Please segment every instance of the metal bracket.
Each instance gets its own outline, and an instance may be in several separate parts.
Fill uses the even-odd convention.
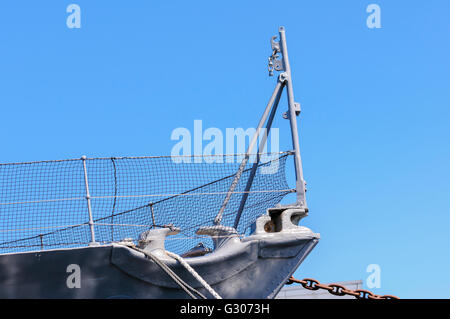
[[[295,102],[294,105],[296,117],[297,115],[298,117],[301,112],[300,103]],[[289,111],[285,111],[287,112],[284,112],[282,116],[283,116],[284,119],[289,119]]]
[[[277,50],[275,51],[280,52],[280,46],[279,42],[276,42],[275,39],[279,36],[275,36],[271,37],[271,46],[272,50]]]
[[[286,82],[288,80],[288,76],[286,72],[282,72],[284,73],[280,73],[279,76],[278,80],[282,83]]]
[[[278,37],[274,35],[271,39],[271,46],[273,51],[271,56],[269,58],[269,68],[268,66],[269,72],[269,76],[273,76],[273,70],[280,71],[285,71],[283,58],[280,58],[280,57],[277,53],[281,51],[280,48],[280,43],[274,40]]]
[[[273,57],[273,61],[274,69],[277,71],[284,71],[283,63],[282,58],[278,59],[276,59],[280,56],[277,54],[276,53]]]

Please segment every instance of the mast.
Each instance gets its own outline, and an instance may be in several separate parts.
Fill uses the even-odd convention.
[[[301,113],[300,104],[294,101],[294,94],[293,90],[291,70],[289,62],[286,40],[285,31],[284,27],[282,25],[279,29],[280,42],[278,42],[278,46],[283,58],[282,59],[284,67],[284,72],[286,79],[286,84],[288,100],[289,111],[287,112],[287,116],[290,121],[293,148],[294,150],[294,159],[296,175],[296,182],[297,204],[299,206],[307,209],[306,198],[306,192],[305,181],[304,181],[302,164],[300,152],[298,130],[296,117]]]
[[[278,36],[271,37],[272,54],[269,58],[269,76],[273,76],[273,70],[281,72],[278,77],[277,83],[273,93],[260,120],[259,124],[236,174],[232,182],[220,209],[214,220],[214,225],[219,225],[222,219],[223,214],[245,168],[264,124],[267,121],[265,133],[258,148],[263,150],[265,145],[280,98],[284,88],[286,87],[288,104],[288,111],[282,116],[290,121],[291,133],[294,156],[295,171],[296,177],[296,202],[294,206],[305,209],[307,211],[305,182],[303,176],[302,162],[300,152],[297,122],[297,117],[300,113],[300,104],[295,102],[292,82],[292,78],[288,55],[286,40],[285,29],[281,26],[279,29],[279,42],[274,41]],[[244,209],[257,167],[260,159],[258,154],[257,159],[252,168],[240,204],[240,206],[235,219],[234,228],[237,228],[242,213]],[[282,56],[280,59],[278,53]]]

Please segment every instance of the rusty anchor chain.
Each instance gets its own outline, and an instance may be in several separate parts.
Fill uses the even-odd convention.
[[[350,295],[358,299],[378,299],[376,300],[385,299],[399,299],[398,297],[391,295],[377,295],[367,290],[362,289],[352,290],[338,284],[323,284],[316,280],[311,278],[305,278],[302,280],[297,279],[293,277],[290,277],[286,284],[289,285],[295,283],[301,284],[305,289],[311,290],[315,290],[322,289],[327,290],[331,294],[337,296],[341,296]]]

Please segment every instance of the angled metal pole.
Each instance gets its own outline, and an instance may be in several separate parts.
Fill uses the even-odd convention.
[[[297,103],[298,108],[296,111],[296,104],[294,100],[294,96],[293,89],[291,71],[288,56],[286,41],[285,31],[284,27],[279,27],[279,33],[280,39],[279,43],[285,72],[287,92],[289,110],[288,113],[288,117],[290,121],[292,140],[294,151],[294,158],[296,174],[297,205],[307,208],[305,192],[305,183],[303,175],[302,163],[300,153],[298,132],[296,116],[300,113],[300,109]]]
[[[253,181],[257,169],[260,161],[259,151],[258,150],[257,158],[256,162],[253,164],[247,183],[246,187],[243,194],[237,214],[235,219],[234,228],[237,229],[239,222],[249,194]],[[269,118],[267,121],[266,128],[259,145],[259,149],[264,149],[272,124],[283,90],[284,86],[284,82],[283,82],[280,90],[279,90],[274,102],[272,108]],[[279,80],[280,83],[280,77]]]
[[[252,151],[256,143],[262,127],[266,121],[273,104],[277,96],[283,85],[284,84],[279,80],[262,116],[255,133],[253,136],[243,160],[242,161],[236,174],[229,189],[220,209],[214,220],[214,225],[219,225],[221,221],[226,207],[238,183],[244,169],[248,161]]]

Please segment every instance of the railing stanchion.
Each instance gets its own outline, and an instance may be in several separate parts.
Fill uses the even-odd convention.
[[[96,242],[95,237],[95,233],[91,204],[91,199],[89,189],[88,177],[87,173],[86,160],[86,156],[82,156],[81,159],[83,163],[84,174],[86,193],[86,197],[89,216],[89,224],[91,235],[91,242],[88,244],[91,246],[100,244]]]

